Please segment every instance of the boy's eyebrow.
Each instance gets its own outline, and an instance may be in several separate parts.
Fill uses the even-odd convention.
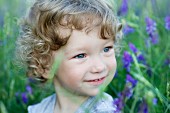
[[[83,46],[82,48],[82,46],[72,47],[73,48],[69,47],[69,48],[65,50],[65,54],[69,54],[73,52],[74,51],[82,51],[86,50],[86,46],[89,46],[87,45]],[[103,44],[103,45],[111,43],[112,43],[114,42],[110,42],[108,38],[108,41],[104,43]]]
[[[69,54],[73,52],[74,51],[81,51],[86,50],[82,47],[79,48],[79,47],[76,48],[70,48],[65,51],[65,54]]]

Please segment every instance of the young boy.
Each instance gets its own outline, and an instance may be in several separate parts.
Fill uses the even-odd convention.
[[[103,90],[111,81],[115,74],[116,68],[115,50],[118,50],[118,43],[121,38],[121,25],[114,14],[112,8],[106,0],[37,0],[22,23],[22,31],[17,41],[17,55],[27,67],[27,75],[44,83],[49,79],[53,79],[55,90],[56,93],[44,99],[39,103],[28,107],[28,112],[31,113],[112,113],[116,112],[116,105],[113,104],[113,100],[111,96],[103,92]],[[56,62],[58,66],[54,71]],[[54,73],[51,73],[53,69]]]

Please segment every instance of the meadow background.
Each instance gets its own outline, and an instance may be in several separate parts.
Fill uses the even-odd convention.
[[[106,90],[110,94],[116,99],[113,103],[118,105],[117,110],[126,113],[170,113],[170,7],[170,0],[115,0],[117,13],[123,25],[123,30],[124,36],[122,46],[123,47],[119,57],[117,57],[118,67],[115,77]],[[0,0],[0,113],[27,113],[27,106],[39,102],[43,98],[53,93],[53,87],[50,82],[46,85],[41,86],[36,84],[35,81],[26,78],[25,74],[25,70],[16,66],[14,57],[15,47],[15,40],[17,39],[19,32],[19,27],[18,23],[19,19],[26,13],[28,7],[32,4],[32,0]]]

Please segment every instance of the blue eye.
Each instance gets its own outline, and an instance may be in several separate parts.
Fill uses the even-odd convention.
[[[105,52],[109,52],[111,48],[112,49],[114,47],[110,46],[108,47],[106,47],[102,50]]]
[[[79,54],[77,55],[73,58],[82,59],[80,58],[85,58],[87,56],[84,54]]]

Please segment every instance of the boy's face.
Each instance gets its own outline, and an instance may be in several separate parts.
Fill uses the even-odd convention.
[[[100,27],[96,27],[91,31],[87,34],[87,33],[83,31],[73,30],[73,31],[66,45],[62,47],[57,51],[55,53],[56,57],[61,51],[64,54],[59,66],[58,70],[56,72],[55,82],[55,86],[68,91],[74,93],[81,95],[90,96],[94,96],[99,93],[101,89],[105,88],[111,81],[114,76],[116,68],[117,63],[116,65],[115,53],[113,47],[113,39],[103,39],[99,38],[100,36]]]

